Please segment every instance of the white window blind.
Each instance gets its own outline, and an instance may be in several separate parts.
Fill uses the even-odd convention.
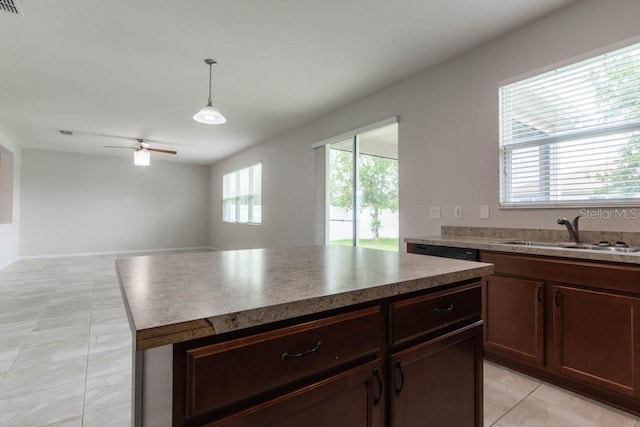
[[[250,167],[223,175],[223,222],[260,224],[262,222],[261,211],[261,162]]]
[[[504,207],[587,206],[638,204],[640,200],[640,44],[636,44],[500,87],[500,204]]]

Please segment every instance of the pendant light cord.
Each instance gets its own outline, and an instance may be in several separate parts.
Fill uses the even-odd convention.
[[[212,88],[212,64],[209,64],[210,70],[209,87],[209,97],[208,101],[210,105],[212,102],[211,96]]]

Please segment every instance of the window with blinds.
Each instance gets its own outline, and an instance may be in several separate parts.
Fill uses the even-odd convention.
[[[639,204],[640,200],[640,43],[500,87],[500,206],[505,207],[586,206]]]
[[[262,223],[261,210],[261,162],[250,167],[229,173],[223,176],[223,222],[239,223],[258,224]]]

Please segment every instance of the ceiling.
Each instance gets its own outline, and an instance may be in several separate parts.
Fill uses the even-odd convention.
[[[176,145],[151,144],[157,148],[178,150],[178,156],[154,155],[179,161],[208,164],[291,129],[455,55],[573,2],[575,0],[402,0],[396,1],[348,0],[46,0],[19,0],[23,15],[0,14],[0,127],[23,147],[118,156],[131,155],[127,150],[108,150],[102,145],[137,145],[131,141],[96,135],[124,136],[170,142]],[[213,101],[228,120],[225,125],[206,125],[195,122],[191,116],[207,103],[208,69],[203,60],[210,57],[219,61],[213,72]],[[59,135],[57,129],[75,130],[75,136]]]

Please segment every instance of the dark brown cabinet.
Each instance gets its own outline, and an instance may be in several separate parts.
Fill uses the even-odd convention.
[[[368,307],[321,314],[280,325],[269,330],[244,334],[227,339],[223,337],[209,338],[174,345],[173,426],[244,426],[385,427],[441,426],[469,427],[482,425],[482,347],[481,284],[477,281],[468,281],[408,296],[382,300]]]
[[[373,307],[290,326],[225,342],[189,349],[186,353],[187,379],[187,413],[190,417],[204,412],[211,411],[301,380],[308,377],[375,355],[381,347],[380,306]]]
[[[485,349],[532,364],[544,365],[545,350],[544,345],[544,282],[492,275],[483,279],[483,292],[484,345]]]
[[[326,379],[233,414],[225,418],[206,424],[211,427],[251,427],[267,425],[271,427],[329,426],[384,427],[384,414],[383,385],[381,375],[381,365],[378,360],[330,377]]]
[[[478,406],[482,404],[482,330],[481,321],[453,332],[393,354],[390,359],[391,381],[391,426],[413,427],[434,426],[445,427],[478,426],[482,425],[482,409]]]
[[[483,317],[485,321],[484,349],[486,358],[640,415],[640,266],[517,254],[481,251],[481,261],[494,263],[496,274],[483,279]]]
[[[582,289],[555,284],[551,287],[553,294],[553,338],[554,348],[553,369],[565,376],[619,393],[636,397],[640,396],[640,309],[640,299],[611,293]]]

